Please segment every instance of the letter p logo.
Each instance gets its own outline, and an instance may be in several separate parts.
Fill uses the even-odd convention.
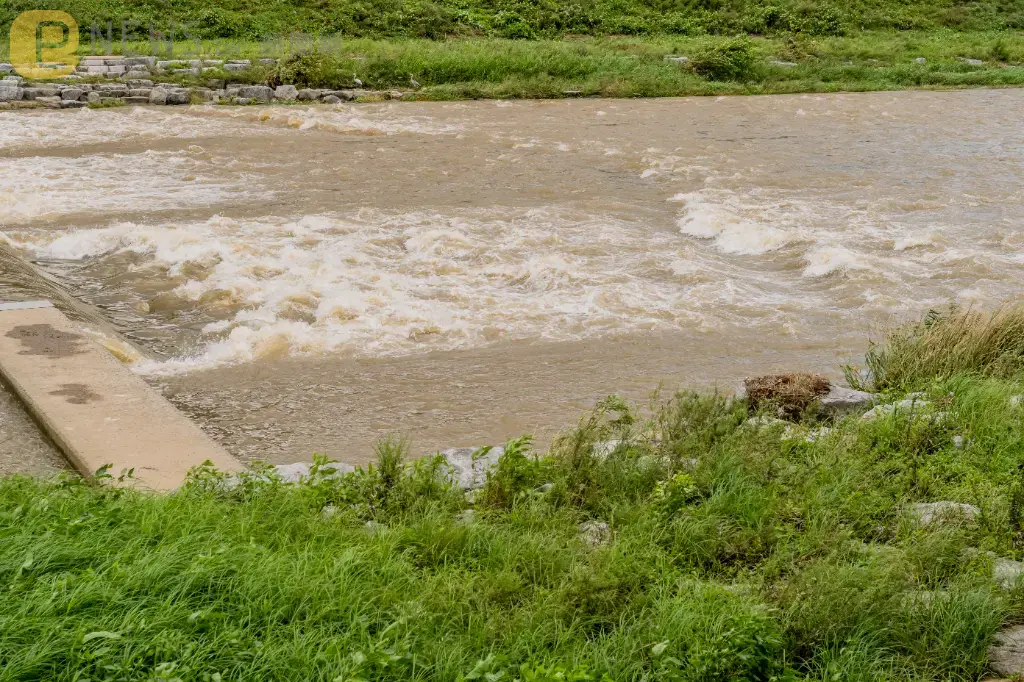
[[[79,32],[77,23],[72,16],[63,11],[31,10],[20,14],[10,25],[10,56],[13,67],[22,76],[28,78],[52,78],[71,74],[78,62],[77,52],[79,41]],[[59,64],[56,68],[43,66],[45,64]]]

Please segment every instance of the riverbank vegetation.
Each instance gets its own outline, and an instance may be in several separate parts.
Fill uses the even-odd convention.
[[[248,72],[173,77],[185,85],[200,85],[217,75],[236,81],[336,89],[355,87],[357,77],[370,90],[401,89],[409,99],[616,97],[753,94],[1017,86],[1024,82],[1024,10],[993,0],[835,3],[782,0],[768,4],[729,0],[592,0],[572,3],[517,0],[336,0],[314,3],[302,2],[222,0],[214,4],[134,2],[129,7],[100,0],[62,0],[47,8],[68,10],[81,24],[80,54],[153,54],[165,59],[274,57],[280,62],[275,66],[256,64]],[[4,31],[19,12],[34,8],[32,0],[19,0],[0,6],[0,26]],[[7,59],[6,36],[0,34],[0,62]]]
[[[995,34],[949,34],[942,35],[862,34],[855,37],[814,38],[797,36],[762,38],[704,36],[693,38],[591,38],[569,41],[458,40],[452,41],[405,40],[401,41],[347,40],[283,54],[277,65],[257,65],[246,77],[255,82],[290,83],[319,88],[351,88],[356,76],[370,89],[398,88],[414,99],[519,98],[554,98],[570,96],[632,97],[886,90],[922,87],[939,88],[1018,85],[1024,82],[1024,67],[1011,66],[1024,60],[1024,37]],[[409,93],[412,79],[421,85]]]
[[[280,38],[249,39],[246,32],[227,31],[229,37],[206,37],[195,29],[173,41],[120,40],[119,28],[83,34],[79,54],[154,54],[166,60],[213,59],[253,59],[253,67],[244,72],[167,75],[165,79],[189,86],[206,86],[212,77],[236,82],[332,89],[355,88],[360,81],[367,90],[402,90],[405,99],[436,100],[483,98],[641,97],[758,94],[1020,86],[1024,81],[1024,37],[1007,14],[990,14],[991,21],[971,20],[952,28],[918,19],[907,24],[912,30],[883,29],[878,21],[842,22],[840,31],[800,29],[793,19],[780,20],[770,30],[745,20],[729,29],[655,30],[612,32],[601,30],[555,36],[551,31],[531,29],[520,36],[489,30],[426,38],[413,31],[359,31],[337,34],[286,34]],[[7,45],[0,36],[0,62],[7,59]],[[276,64],[260,64],[259,58],[275,58]]]
[[[184,61],[193,58],[249,58],[254,66],[244,72],[212,72],[196,75],[167,73],[161,78],[188,86],[207,86],[213,80],[332,89],[356,88],[356,77],[367,91],[402,90],[404,99],[437,100],[484,98],[642,97],[894,90],[917,88],[1009,87],[1024,84],[1024,35],[1004,32],[965,33],[943,32],[866,32],[836,37],[784,36],[766,37],[678,36],[580,38],[569,40],[452,39],[439,41],[420,39],[331,39],[264,43],[210,40],[175,44],[173,54],[160,57]],[[149,43],[127,44],[128,54],[150,53]],[[108,46],[82,44],[81,53],[106,52]],[[260,57],[278,58],[275,64],[259,64]],[[121,52],[116,42],[109,51]]]
[[[447,483],[437,461],[403,462],[401,442],[382,442],[375,466],[341,476],[321,460],[303,485],[286,485],[267,472],[255,472],[230,486],[215,472],[201,472],[181,491],[164,497],[77,480],[42,481],[13,476],[0,483],[0,680],[577,680],[977,680],[985,673],[988,645],[1001,625],[1024,621],[1024,590],[1011,579],[993,580],[994,563],[1024,557],[1024,359],[1021,309],[1007,309],[992,317],[968,312],[929,316],[874,346],[869,364],[890,408],[832,418],[811,406],[781,422],[769,399],[752,415],[746,402],[715,395],[680,393],[640,410],[611,397],[544,453],[534,453],[527,438],[511,441],[482,489],[468,493]],[[941,501],[971,504],[977,513],[921,516],[913,505]]]

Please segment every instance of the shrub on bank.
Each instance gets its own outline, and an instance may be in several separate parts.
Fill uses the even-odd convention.
[[[749,40],[744,38],[735,38],[728,41],[707,47],[695,54],[690,63],[694,72],[710,80],[717,81],[742,81],[750,78],[756,60]]]

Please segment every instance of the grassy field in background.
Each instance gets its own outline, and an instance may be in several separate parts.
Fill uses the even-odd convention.
[[[869,353],[868,364],[889,401],[920,390],[925,401],[870,421],[855,415],[831,421],[811,407],[791,424],[750,420],[747,403],[684,392],[639,411],[611,397],[544,453],[532,453],[527,439],[513,440],[483,489],[470,495],[446,484],[433,460],[404,464],[401,443],[381,443],[377,466],[335,479],[325,462],[305,485],[286,485],[254,475],[228,490],[214,472],[201,472],[180,492],[162,497],[75,480],[41,481],[13,476],[0,482],[0,680],[302,680],[336,682],[403,680],[489,681],[977,680],[984,674],[992,635],[1004,624],[1024,621],[1024,587],[1000,588],[991,578],[994,559],[1024,557],[1024,405],[1013,399],[1024,392],[1024,311],[1007,309],[995,317],[956,312],[896,332]],[[981,515],[922,526],[907,511],[912,503],[939,500],[977,504]],[[581,523],[607,523],[608,535],[581,538]],[[611,452],[594,444],[618,440]]]
[[[314,36],[337,35],[359,38],[409,38],[492,37],[516,39],[559,38],[569,35],[699,36],[704,35],[785,35],[836,36],[864,30],[941,30],[980,31],[1024,28],[1024,5],[1015,0],[855,0],[840,2],[825,0],[576,0],[180,0],[170,3],[163,0],[50,0],[44,9],[66,11],[76,19],[86,39],[93,24],[104,28],[110,21],[118,32],[123,24],[137,35],[152,29],[166,33],[183,25],[196,38],[238,38],[258,40],[299,32]],[[5,30],[20,12],[40,8],[37,0],[9,0],[0,6],[0,26]]]

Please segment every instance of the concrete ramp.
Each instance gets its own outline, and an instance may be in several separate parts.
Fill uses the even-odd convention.
[[[134,467],[134,485],[155,490],[171,490],[182,484],[189,469],[210,460],[221,471],[239,471],[244,467],[142,380],[91,339],[48,302],[0,303],[0,375],[78,471],[87,476],[108,463],[112,476]]]

